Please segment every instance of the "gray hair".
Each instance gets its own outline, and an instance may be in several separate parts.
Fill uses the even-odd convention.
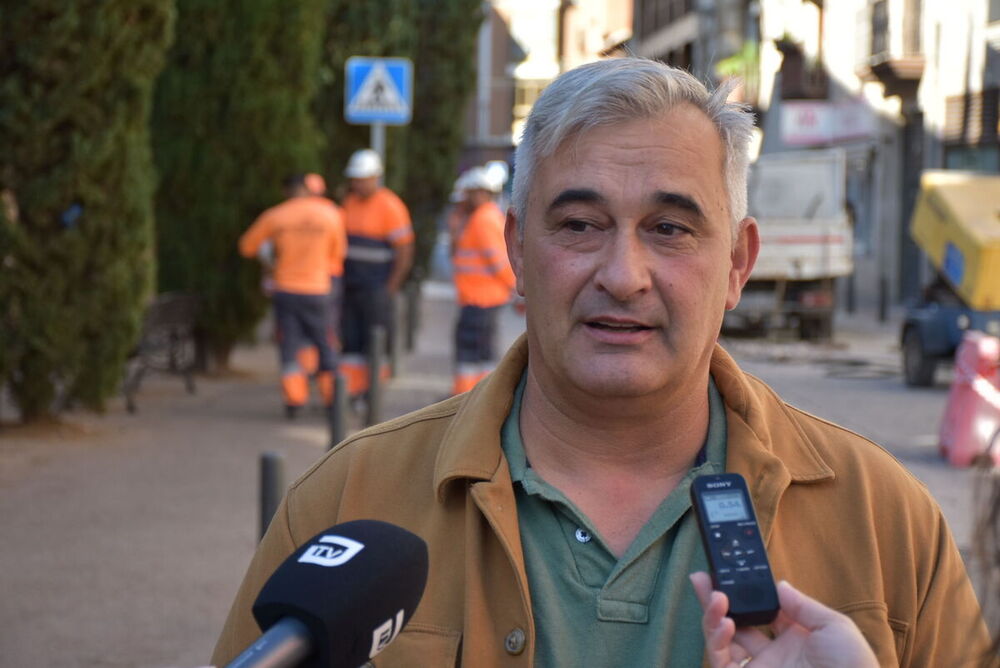
[[[725,101],[736,82],[729,82],[711,92],[690,73],[656,61],[632,57],[603,60],[583,65],[561,75],[548,85],[532,108],[516,151],[512,198],[519,231],[523,233],[529,194],[536,169],[540,161],[552,155],[567,140],[593,127],[656,117],[681,104],[688,103],[703,111],[717,129],[723,145],[723,175],[729,197],[729,209],[734,233],[747,212],[747,175],[749,159],[748,147],[754,122],[752,114],[746,106]]]

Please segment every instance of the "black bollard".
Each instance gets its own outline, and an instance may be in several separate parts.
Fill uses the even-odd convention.
[[[405,351],[411,354],[415,348],[416,333],[419,327],[420,285],[419,281],[411,281],[406,284],[404,289],[406,301],[405,316]]]
[[[878,312],[879,323],[884,323],[888,321],[889,299],[889,284],[888,277],[884,275],[879,277]]]
[[[379,325],[372,328],[369,349],[369,375],[370,381],[369,386],[367,407],[366,426],[371,426],[381,421],[382,411],[382,380],[380,372],[385,354],[386,340],[386,331],[384,327]]]
[[[260,464],[260,536],[262,539],[281,501],[284,485],[284,460],[282,455],[272,451],[261,453]]]
[[[392,319],[392,325],[389,331],[388,342],[389,372],[390,378],[395,378],[400,371],[399,366],[399,355],[400,329],[399,325],[402,320],[401,313],[403,302],[400,295],[396,294],[391,297]]]
[[[346,438],[347,424],[348,398],[345,379],[339,370],[334,374],[334,394],[329,417],[330,439],[328,448],[332,448]]]

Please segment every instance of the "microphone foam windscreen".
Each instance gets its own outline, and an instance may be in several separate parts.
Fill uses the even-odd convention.
[[[255,618],[264,632],[283,617],[293,617],[306,624],[312,636],[314,651],[301,665],[305,668],[358,668],[392,641],[412,616],[423,593],[428,573],[428,555],[426,543],[413,533],[392,524],[373,520],[358,520],[336,525],[314,536],[283,562],[265,584],[251,609]]]

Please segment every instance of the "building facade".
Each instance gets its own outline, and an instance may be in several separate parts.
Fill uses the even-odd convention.
[[[923,168],[1000,170],[997,135],[998,92],[1000,88],[1000,0],[826,0],[636,0],[632,50],[689,69],[700,79],[715,83],[735,75],[746,82],[734,95],[757,111],[762,153],[841,146],[848,156],[846,199],[854,218],[855,273],[839,287],[842,306],[870,310],[884,316],[890,306],[915,299],[932,272],[909,237],[908,224]]]
[[[626,0],[491,0],[483,3],[484,20],[480,28],[477,51],[477,86],[474,100],[467,111],[465,123],[467,138],[461,161],[462,168],[492,160],[512,161],[513,153],[528,113],[543,89],[561,72],[592,60],[621,54],[623,45],[631,37],[632,3]]]

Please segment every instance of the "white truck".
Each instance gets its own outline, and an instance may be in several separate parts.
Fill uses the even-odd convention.
[[[849,275],[853,269],[853,223],[846,207],[846,158],[843,149],[832,148],[763,154],[751,166],[748,199],[749,214],[757,219],[761,240],[760,254],[738,306],[726,314],[724,329],[728,332],[738,331],[762,334],[779,330],[794,330],[801,339],[827,339],[831,336],[835,298],[834,278]]]

